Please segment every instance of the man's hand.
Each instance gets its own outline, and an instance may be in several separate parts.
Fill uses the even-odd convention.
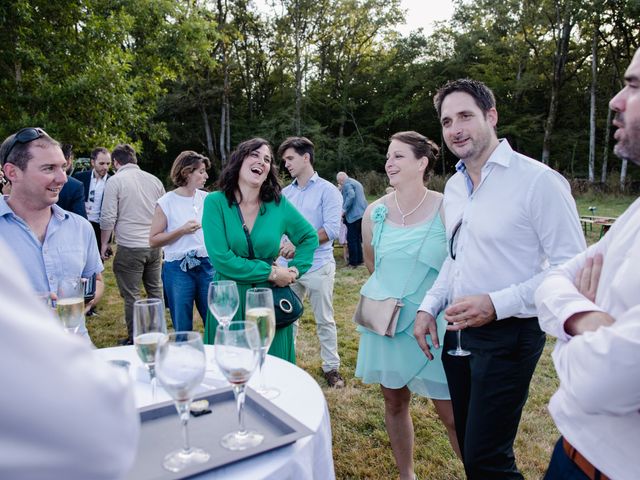
[[[595,300],[603,262],[603,258],[602,254],[597,254],[592,257],[588,257],[583,268],[577,271],[574,284],[580,293],[592,302],[595,302]]]
[[[296,248],[295,247],[291,242],[285,240],[281,242],[281,244],[279,254],[279,255],[288,260],[293,259],[295,255]]]
[[[434,348],[440,348],[436,321],[432,315],[423,311],[417,311],[414,327],[414,335],[421,349],[430,361],[434,358],[426,339],[427,334],[431,336]]]
[[[566,320],[564,324],[564,328],[566,333],[572,336],[580,335],[588,331],[594,331],[603,326],[607,326],[612,325],[615,321],[615,319],[605,312],[595,311],[591,311],[587,312],[580,312],[573,315]]]
[[[450,325],[447,326],[447,330],[452,331],[462,330],[468,327],[479,327],[489,323],[496,319],[496,312],[490,297],[487,293],[482,295],[475,295],[462,297],[455,299],[454,303],[445,310],[445,319]]]
[[[103,243],[101,246],[101,252],[100,252],[102,261],[105,261],[112,256],[113,253],[109,243]]]

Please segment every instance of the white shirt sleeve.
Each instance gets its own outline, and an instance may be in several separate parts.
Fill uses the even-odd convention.
[[[585,413],[595,414],[623,415],[640,411],[640,388],[638,388],[638,365],[640,365],[640,306],[636,305],[617,318],[613,325],[573,337],[567,342],[559,341],[553,355],[554,364],[562,387]]]
[[[115,368],[97,358],[84,340],[65,333],[46,306],[40,303],[31,291],[16,259],[4,245],[0,244],[0,306],[0,366],[0,384],[4,393],[0,397],[0,478],[23,479],[111,479],[123,477],[132,465],[136,451],[139,432],[139,418],[135,408],[131,386]]]
[[[569,260],[579,253],[585,250],[586,244],[577,214],[576,207],[566,180],[557,173],[551,170],[546,170],[532,182],[528,198],[530,220],[539,239],[542,248],[551,269],[561,265]],[[493,303],[498,319],[508,318],[524,311],[535,311],[534,296],[536,290],[549,270],[545,270],[522,282],[489,294]]]

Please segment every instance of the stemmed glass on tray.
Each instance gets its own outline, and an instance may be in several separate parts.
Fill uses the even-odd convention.
[[[197,332],[185,332],[171,332],[159,341],[155,361],[157,377],[167,393],[173,398],[182,424],[183,442],[183,448],[169,453],[165,457],[163,463],[164,468],[173,472],[178,472],[192,465],[208,462],[210,454],[199,448],[190,446],[188,431],[188,422],[190,414],[190,407],[195,390],[204,378],[206,367],[206,359],[201,334]]]
[[[156,394],[156,381],[155,367],[156,351],[160,340],[165,336],[167,332],[164,303],[161,299],[144,299],[135,301],[133,308],[133,325],[134,343],[137,354],[142,362],[148,370],[151,383],[152,398],[155,402]]]
[[[259,362],[261,343],[256,325],[251,322],[241,322],[237,321],[225,326],[219,325],[216,330],[215,343],[215,358],[218,365],[223,374],[232,385],[236,401],[239,427],[238,431],[229,433],[223,436],[220,443],[225,448],[232,450],[242,450],[259,445],[265,437],[258,432],[246,430],[244,421],[243,410],[245,398],[245,387]]]
[[[237,286],[234,281],[224,280],[222,281],[215,281],[210,283],[208,293],[208,304],[209,308],[219,324],[225,326],[230,324],[239,307],[239,296]]]
[[[281,393],[277,388],[265,386],[264,377],[263,367],[267,353],[274,337],[276,328],[274,304],[272,290],[268,288],[253,288],[246,291],[246,307],[245,311],[246,321],[255,323],[258,329],[261,344],[260,353],[259,369],[260,385],[256,391],[269,400],[275,398]]]

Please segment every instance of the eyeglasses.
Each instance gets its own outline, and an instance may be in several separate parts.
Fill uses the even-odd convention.
[[[457,247],[459,231],[462,225],[462,219],[455,226],[451,237],[449,241],[449,252],[452,260],[456,260]]]
[[[3,166],[7,161],[9,155],[17,143],[26,144],[31,142],[48,134],[43,129],[36,127],[28,127],[20,130],[15,134],[13,138],[10,142],[4,157],[2,161]]]

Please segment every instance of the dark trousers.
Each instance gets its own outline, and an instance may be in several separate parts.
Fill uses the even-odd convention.
[[[113,263],[113,272],[121,295],[124,300],[125,321],[127,326],[128,338],[133,340],[133,306],[136,300],[140,299],[140,287],[143,283],[148,298],[163,298],[163,290],[161,278],[162,258],[162,248],[134,248],[118,246]]]
[[[554,449],[548,469],[543,480],[589,480],[589,477],[582,472],[578,467],[567,455],[563,448],[562,441],[562,437],[560,437]]]
[[[98,251],[101,252],[101,234],[100,223],[90,222],[93,228],[97,243],[98,247]]]
[[[457,436],[462,454],[466,474],[469,479],[487,480],[494,479],[523,479],[516,466],[513,445],[522,411],[528,395],[529,384],[545,342],[545,337],[538,324],[537,318],[509,318],[489,323],[482,327],[465,329],[462,333],[462,347],[471,351],[471,355],[466,357],[453,357],[443,352],[442,358],[451,396]],[[456,332],[447,332],[444,341],[444,352],[456,347]]]
[[[361,218],[353,222],[344,221],[347,227],[347,243],[349,254],[349,264],[353,266],[359,265],[363,263],[362,236],[361,228],[362,220]]]

